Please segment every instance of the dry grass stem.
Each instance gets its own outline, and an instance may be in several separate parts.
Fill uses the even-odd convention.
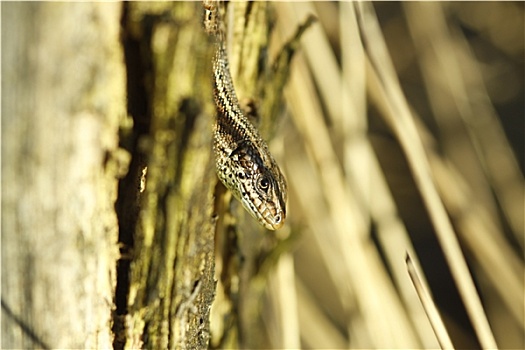
[[[412,281],[414,287],[429,319],[440,345],[441,349],[454,349],[453,345],[443,322],[429,292],[427,287],[423,283],[416,268],[411,259],[410,254],[407,253],[406,258],[406,265],[408,273]]]
[[[523,174],[515,155],[520,152],[510,130],[524,122],[514,115],[523,115],[523,79],[506,88],[506,99],[514,102],[513,114],[495,104],[494,97],[502,90],[489,84],[491,80],[501,82],[490,69],[507,69],[518,75],[523,72],[523,56],[498,33],[511,31],[518,47],[518,34],[493,18],[505,18],[517,4],[416,3],[272,2],[276,23],[272,39],[270,57],[295,33],[296,27],[312,14],[318,19],[301,37],[301,48],[293,58],[290,78],[284,94],[285,106],[276,136],[270,145],[277,155],[289,182],[289,230],[301,237],[294,251],[285,256],[270,279],[267,299],[270,307],[263,315],[274,348],[453,348],[519,348],[525,346],[522,335],[525,331],[523,288]],[[423,273],[419,278],[432,297],[418,296],[406,271],[405,252],[417,270]],[[493,54],[484,39],[497,36],[500,52]],[[478,8],[496,11],[486,23]],[[422,303],[435,311],[425,312]]]

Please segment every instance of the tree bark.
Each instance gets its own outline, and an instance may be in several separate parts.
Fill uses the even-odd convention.
[[[2,254],[2,348],[104,348],[139,347],[202,348],[207,346],[209,335],[209,312],[215,289],[213,270],[213,193],[216,183],[211,156],[211,120],[213,113],[210,76],[211,51],[201,26],[202,7],[199,3],[60,4],[50,3],[7,3],[2,5],[2,185],[3,189]]]
[[[2,13],[2,348],[200,348],[265,344],[262,334],[251,332],[261,324],[259,302],[264,290],[266,275],[288,245],[278,236],[265,232],[217,183],[211,151],[211,132],[215,110],[212,96],[211,63],[213,46],[202,28],[203,10],[201,2],[130,2],[120,3],[3,3]],[[242,28],[234,39],[233,74],[240,98],[260,108],[253,113],[266,137],[272,132],[291,58],[299,36],[279,55],[273,68],[259,64],[267,49],[270,29],[269,6],[264,3],[239,3],[235,17]],[[216,301],[214,337],[211,341],[210,317],[217,286],[215,275],[215,249],[217,253],[219,293]]]
[[[119,41],[119,24],[121,5],[117,3],[21,3],[2,3],[2,279],[2,348],[111,348],[111,312],[115,279],[115,261],[117,257],[117,221],[113,206],[117,193],[117,176],[127,165],[127,154],[118,150],[118,133],[119,119],[125,116],[125,78]]]
[[[211,129],[214,110],[211,88],[211,47],[202,27],[202,6],[199,2],[151,3],[132,2],[126,5],[123,19],[125,52],[128,69],[128,110],[134,121],[135,127],[127,142],[134,158],[128,175],[121,184],[118,206],[119,218],[131,225],[125,227],[121,225],[121,242],[129,245],[132,260],[130,265],[124,260],[119,261],[119,282],[117,286],[117,297],[127,299],[127,304],[116,307],[122,325],[116,328],[125,330],[122,339],[115,341],[115,347],[140,348],[207,348],[209,341],[209,314],[215,291],[214,270],[214,201],[213,192],[217,181],[211,154]],[[142,192],[137,185],[138,174],[144,174],[145,186]],[[126,276],[129,268],[129,282]]]

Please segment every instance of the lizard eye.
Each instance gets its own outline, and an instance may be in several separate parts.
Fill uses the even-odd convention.
[[[269,188],[270,182],[268,178],[267,177],[263,177],[259,179],[259,185],[260,189],[261,189],[265,192],[267,192],[268,188]]]

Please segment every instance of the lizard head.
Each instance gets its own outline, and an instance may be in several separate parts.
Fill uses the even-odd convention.
[[[261,225],[270,230],[276,230],[283,226],[286,216],[286,204],[287,196],[286,181],[284,177],[273,158],[263,159],[255,148],[247,144],[242,144],[229,156],[229,164],[228,168],[233,170],[223,178],[219,176],[223,182],[232,192],[235,197],[241,202],[244,207]]]

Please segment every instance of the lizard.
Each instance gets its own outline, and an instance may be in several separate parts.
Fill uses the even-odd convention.
[[[230,71],[223,26],[216,1],[210,0],[204,0],[204,26],[214,45],[213,68],[213,92],[217,113],[213,129],[213,147],[217,175],[220,180],[232,193],[235,198],[241,202],[243,206],[261,225],[270,230],[276,230],[283,226],[286,216],[287,186],[286,180],[277,163],[269,151],[269,147],[256,128],[243,113],[240,107],[234,87]]]

